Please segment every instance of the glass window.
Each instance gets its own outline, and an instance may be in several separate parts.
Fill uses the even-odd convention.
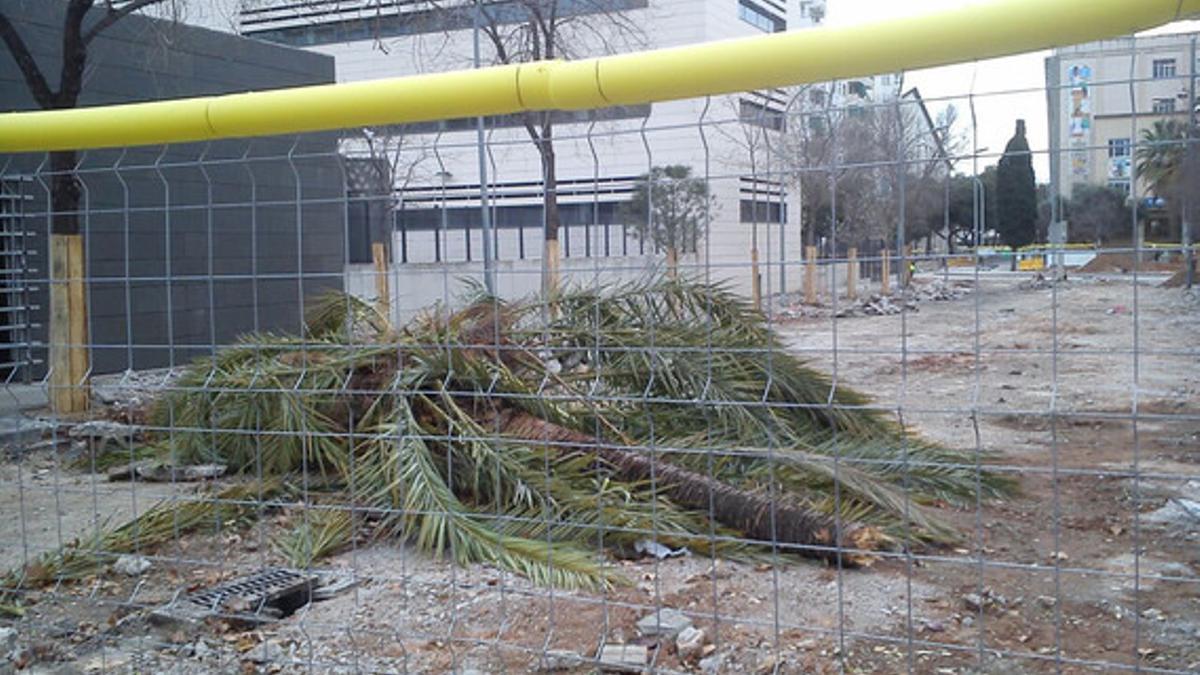
[[[336,2],[294,3],[277,9],[295,9],[295,14],[281,18],[258,17],[252,8],[241,12],[241,27],[245,35],[266,41],[299,46],[319,45],[465,30],[472,26],[472,13],[464,11],[450,11],[407,0],[403,2],[373,3],[387,6],[364,17],[344,8],[338,8]],[[561,18],[647,8],[649,0],[607,0],[600,2],[577,0],[564,0],[557,5]],[[502,25],[521,24],[529,20],[528,9],[516,0],[496,0],[489,5],[495,23]],[[389,11],[394,4],[396,11]]]
[[[1115,138],[1108,141],[1108,154],[1109,158],[1127,157],[1131,155],[1131,139],[1127,138]]]
[[[750,0],[740,0],[738,11],[741,20],[766,32],[783,32],[787,30],[787,25],[785,20]]]
[[[786,204],[778,201],[752,200],[742,199],[740,203],[740,219],[742,223],[787,223],[787,213]]]
[[[1162,79],[1173,78],[1177,76],[1177,70],[1176,59],[1173,58],[1169,59],[1158,59],[1153,61],[1153,77],[1156,79]]]
[[[1131,185],[1130,181],[1109,181],[1108,186],[1110,188],[1121,192],[1126,195],[1129,195],[1131,190]]]
[[[745,123],[781,132],[786,130],[786,114],[781,110],[746,99],[740,99],[739,104],[739,112],[741,120]]]
[[[1159,114],[1165,114],[1174,113],[1176,110],[1176,101],[1172,98],[1158,98],[1153,100],[1153,112]]]

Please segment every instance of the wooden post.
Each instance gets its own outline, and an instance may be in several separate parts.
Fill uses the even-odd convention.
[[[912,269],[912,246],[910,244],[905,246],[903,260],[903,269],[899,270],[901,282],[900,284],[901,288],[908,288],[911,282],[912,276],[911,267]]]
[[[852,301],[857,299],[857,285],[859,270],[857,255],[857,248],[848,248],[847,292],[847,298]]]
[[[678,249],[669,246],[666,250],[666,261],[668,277],[673,280],[678,277]]]
[[[552,297],[558,294],[560,282],[560,251],[558,239],[546,239],[544,243],[543,278],[543,293],[545,297]]]
[[[61,235],[52,233],[50,251],[51,260],[50,317],[50,402],[56,413],[76,413],[86,411],[90,400],[88,381],[89,357],[87,349],[88,335],[84,250],[82,236],[78,234]]]
[[[884,248],[881,254],[881,262],[882,266],[881,275],[881,295],[885,296],[890,295],[890,282],[891,270],[890,251]]]
[[[757,247],[752,247],[751,252],[752,278],[752,299],[755,309],[761,311],[762,309],[762,284],[761,275],[759,271],[759,260]]]
[[[818,304],[818,294],[816,284],[816,270],[817,248],[814,246],[806,246],[805,280],[804,286],[805,300],[806,304],[813,305]]]
[[[386,245],[381,242],[372,243],[372,254],[374,267],[377,304],[378,311],[384,316],[390,318],[390,266],[388,261]]]

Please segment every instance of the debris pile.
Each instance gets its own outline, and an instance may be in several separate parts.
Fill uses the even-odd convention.
[[[371,516],[352,519],[348,509],[317,510],[272,542],[293,566],[302,568],[359,540],[399,537],[431,552],[451,551],[456,563],[487,563],[544,585],[574,588],[609,587],[625,578],[596,558],[589,528],[620,526],[603,540],[615,552],[634,547],[649,529],[666,551],[643,545],[641,555],[673,557],[721,526],[751,539],[793,544],[795,553],[852,566],[870,565],[878,551],[898,545],[953,539],[952,525],[919,505],[920,500],[971,503],[979,497],[981,478],[968,454],[925,441],[867,406],[868,397],[840,385],[830,401],[830,378],[788,353],[762,316],[726,287],[672,279],[645,279],[603,289],[572,289],[555,296],[553,313],[541,299],[507,302],[476,296],[455,312],[439,307],[399,327],[366,301],[336,292],[320,297],[310,306],[303,336],[257,335],[194,363],[183,373],[126,374],[97,389],[100,400],[126,413],[131,423],[108,421],[78,426],[78,437],[119,446],[111,480],[212,481],[226,475],[255,478],[220,491],[198,490],[203,498],[166,502],[79,545],[51,553],[0,580],[0,600],[19,587],[88,576],[101,561],[93,552],[140,553],[211,523],[262,519],[264,498],[293,499],[301,482],[304,497],[352,507]],[[688,452],[651,459],[638,450],[650,444],[697,449],[738,447],[743,457],[715,469]],[[717,395],[734,416],[720,436],[690,405],[663,405]],[[852,451],[861,463],[850,482],[828,472],[831,458]],[[989,472],[981,476],[987,498],[1010,493],[1012,481]],[[902,476],[889,468],[902,444],[914,467]],[[549,540],[541,519],[525,519],[531,508],[545,509],[556,526]],[[948,290],[925,283],[915,297],[947,297]],[[770,372],[763,372],[760,353],[765,346],[777,349]],[[849,520],[830,497],[835,493],[856,505]],[[902,485],[916,503],[902,505],[887,496]],[[765,497],[759,488],[769,479],[780,496]],[[597,470],[601,475],[603,508],[597,509]],[[530,407],[518,403],[536,398],[549,403]],[[787,466],[776,466],[773,456],[787,456]],[[513,516],[498,528],[494,515]],[[725,544],[717,553],[741,551]],[[703,358],[707,368],[687,367]],[[135,431],[146,434],[133,448]]]
[[[139,424],[144,422],[151,407],[161,393],[171,387],[185,371],[181,369],[154,369],[156,370],[128,371],[117,374],[94,377],[92,383],[92,399],[95,409],[110,419],[129,424]]]
[[[887,295],[877,294],[865,295],[853,300],[839,298],[835,308],[832,302],[815,305],[803,303],[803,296],[795,294],[780,296],[777,317],[784,319],[825,318],[833,317],[842,318],[868,316],[885,316],[899,314],[904,311],[917,312],[921,303],[958,300],[971,294],[972,290],[969,282],[949,282],[935,278],[926,280],[914,280],[912,284],[901,292]]]

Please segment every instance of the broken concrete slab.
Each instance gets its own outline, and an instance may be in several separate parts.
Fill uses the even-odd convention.
[[[107,477],[109,481],[123,481],[136,479],[148,482],[194,482],[219,478],[227,474],[228,466],[220,464],[209,464],[178,466],[165,465],[155,460],[143,460],[113,468],[108,472]]]
[[[361,583],[361,579],[349,576],[341,576],[339,577],[330,577],[320,578],[317,586],[313,589],[311,598],[313,602],[325,601],[333,598],[356,587]]]
[[[140,556],[126,554],[119,557],[113,564],[113,570],[127,576],[133,577],[140,576],[150,569],[152,565],[147,558]]]
[[[1189,529],[1194,528],[1200,528],[1200,502],[1182,498],[1172,498],[1164,506],[1152,512],[1141,516],[1144,522],[1172,527]]]
[[[584,658],[578,653],[568,650],[549,650],[542,657],[539,669],[542,672],[557,672],[571,670],[577,668],[584,662]]]
[[[672,640],[684,630],[693,626],[692,620],[676,609],[664,608],[642,618],[637,622],[636,626],[640,634],[644,636],[652,636]]]
[[[608,644],[603,647],[599,658],[601,671],[610,672],[624,672],[639,673],[645,669],[649,656],[649,651],[646,646],[629,644]]]
[[[698,657],[702,652],[705,642],[706,635],[704,630],[691,626],[689,626],[680,632],[675,641],[677,656],[684,661],[689,661]]]

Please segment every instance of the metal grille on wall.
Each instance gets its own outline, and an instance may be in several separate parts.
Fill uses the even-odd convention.
[[[37,289],[30,286],[30,280],[38,278],[39,270],[31,263],[36,256],[22,214],[30,199],[22,179],[0,180],[0,371],[6,382],[29,382],[32,378],[31,368],[34,364],[32,337],[32,295]]]

